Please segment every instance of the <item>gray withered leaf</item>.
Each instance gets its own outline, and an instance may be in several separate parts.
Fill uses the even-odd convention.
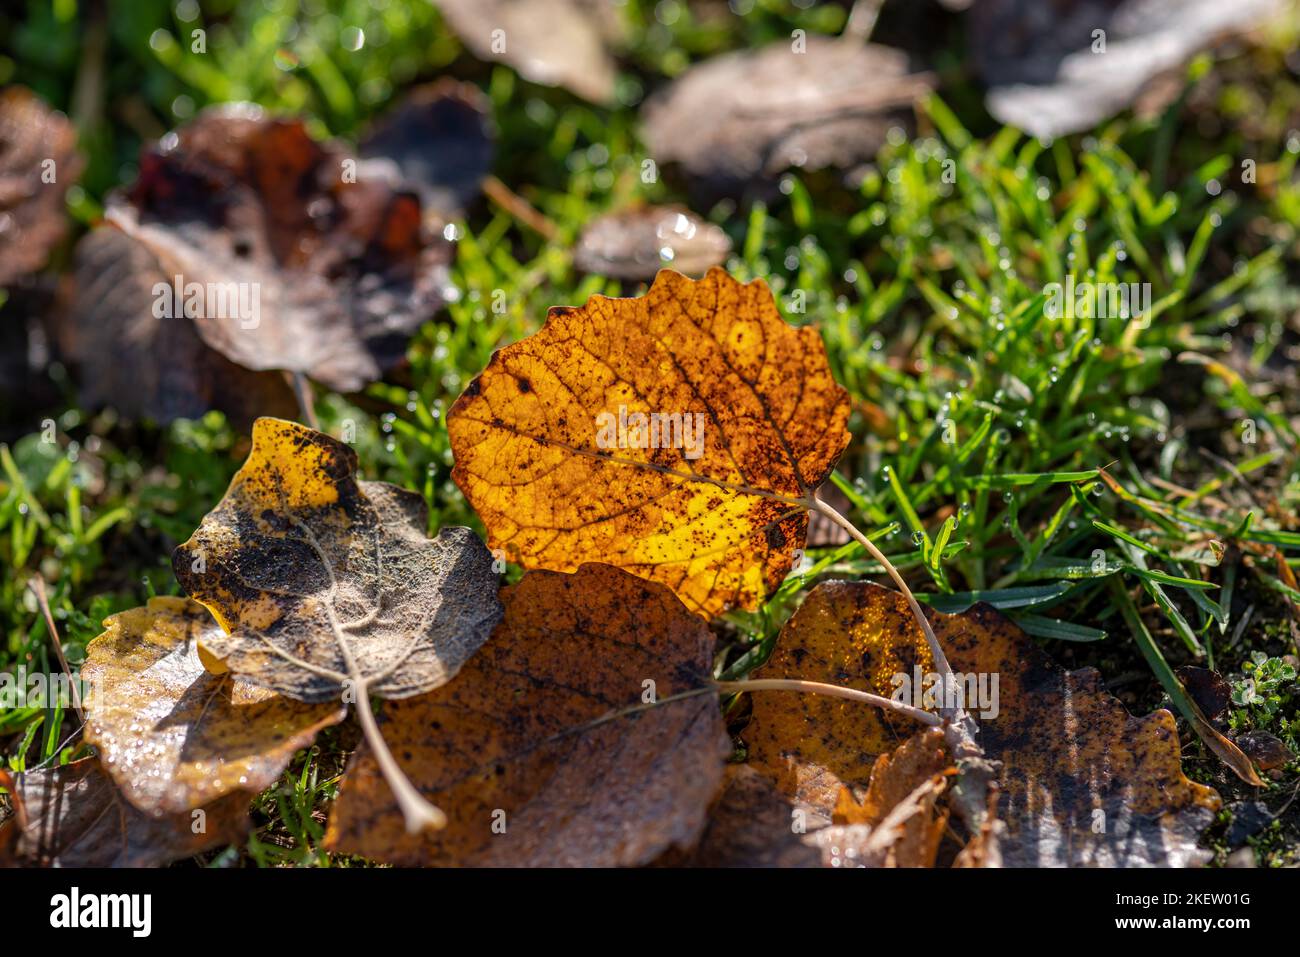
[[[584,271],[626,280],[652,280],[661,268],[669,267],[693,278],[701,277],[710,267],[722,264],[732,249],[731,240],[721,228],[705,221],[687,209],[676,206],[641,206],[618,211],[596,218],[584,227],[575,250],[575,264]]]
[[[1031,0],[976,0],[969,13],[972,56],[980,73],[990,87],[986,103],[991,114],[1000,121],[1045,139],[1088,129],[1133,105],[1155,88],[1158,79],[1180,69],[1195,54],[1224,38],[1248,30],[1277,13],[1284,5],[1278,0],[1249,0],[1228,4],[1211,0]],[[1149,111],[1163,107],[1178,89],[1172,85],[1147,105]]]
[[[725,193],[772,181],[786,169],[848,168],[874,157],[890,128],[905,123],[915,102],[933,87],[929,76],[911,71],[905,52],[847,37],[806,36],[802,46],[785,39],[756,50],[730,53],[702,61],[648,101],[643,111],[645,137],[652,157],[661,163],[679,162],[689,176],[710,190]]]
[[[597,104],[613,101],[618,70],[609,48],[622,38],[624,27],[617,6],[604,0],[434,0],[447,24],[475,55],[483,59],[503,62],[515,68],[526,80],[543,85],[563,87]]]
[[[77,243],[74,259],[75,282],[73,307],[54,314],[55,331],[63,354],[80,366],[80,400],[90,408],[111,404],[123,416],[169,422],[177,418],[198,418],[210,409],[222,409],[236,424],[247,425],[260,415],[293,415],[297,408],[282,372],[246,369],[205,344],[191,320],[156,315],[156,284],[172,282],[150,251],[113,226],[92,230]]]
[[[502,614],[492,556],[473,532],[464,528],[444,528],[434,539],[426,536],[427,512],[422,496],[384,483],[357,481],[357,455],[343,442],[290,421],[262,418],[254,424],[252,450],[219,504],[205,517],[194,535],[174,552],[173,567],[184,590],[213,613],[226,632],[204,640],[201,654],[253,682],[302,701],[362,701],[364,693],[398,699],[428,691],[448,682],[488,636]]]
[[[426,215],[434,213],[446,218],[457,215],[478,196],[483,179],[491,169],[495,151],[495,131],[490,112],[491,102],[476,86],[446,78],[412,89],[395,108],[386,113],[359,144],[360,156],[370,164],[383,164],[397,173],[398,181],[418,191]]]
[[[79,175],[85,163],[76,152],[76,133],[67,117],[49,108],[28,89],[11,85],[0,92],[0,287],[7,286],[44,266],[53,246],[63,238],[68,223],[63,204],[66,192]]]
[[[356,158],[337,146],[313,141],[300,121],[267,117],[258,107],[236,104],[209,109],[144,153],[136,184],[108,204],[105,218],[148,252],[175,288],[161,291],[167,317],[190,322],[205,344],[246,369],[301,372],[337,391],[354,391],[375,380],[404,357],[408,337],[443,305],[448,295],[451,244],[425,224],[419,197],[377,176],[364,176]],[[132,317],[113,314],[116,328],[123,328]]]

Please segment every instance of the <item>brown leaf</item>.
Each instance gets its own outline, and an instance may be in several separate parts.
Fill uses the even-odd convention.
[[[245,369],[301,372],[340,392],[360,389],[402,359],[409,335],[443,305],[449,284],[450,244],[424,227],[418,196],[396,191],[379,176],[349,175],[349,155],[311,139],[300,121],[267,118],[256,106],[232,105],[208,110],[143,155],[139,179],[125,195],[109,202],[105,218],[148,252],[171,285],[154,290],[157,311],[191,324],[203,342]],[[95,316],[123,336],[137,316],[116,311]]]
[[[824,866],[867,868],[902,867],[932,867],[947,819],[947,813],[937,811],[936,803],[945,788],[945,778],[937,775],[922,780],[896,804],[875,824],[838,824],[810,833],[804,842],[820,850]]]
[[[203,635],[203,650],[255,684],[306,702],[348,700],[361,690],[394,699],[426,692],[450,680],[487,637],[501,615],[492,557],[470,529],[445,527],[435,539],[427,538],[427,508],[421,495],[380,482],[358,482],[356,452],[337,439],[292,422],[263,418],[255,423],[250,454],[221,501],[173,556],[173,568],[183,589],[212,612],[225,630]]]
[[[334,851],[360,854],[401,865],[436,864],[483,866],[622,866],[648,863],[670,848],[693,846],[703,826],[707,807],[720,786],[729,746],[715,692],[705,686],[715,644],[710,631],[665,588],[604,565],[586,565],[570,576],[536,571],[501,592],[506,614],[490,640],[451,683],[426,696],[385,704],[381,726],[390,749],[423,794],[447,810],[447,829],[420,837],[407,834],[367,746],[358,751],[333,810],[326,842]],[[644,708],[643,700],[651,686],[658,705]]]
[[[645,205],[598,217],[584,227],[574,254],[576,267],[587,272],[627,280],[651,280],[664,265],[691,277],[701,276],[711,267],[723,263],[732,250],[731,240],[720,227],[706,222],[682,207]]]
[[[907,55],[892,48],[821,36],[807,36],[805,52],[796,52],[790,40],[782,40],[755,51],[743,51],[716,56],[691,68],[664,91],[648,100],[643,112],[645,138],[653,158],[660,163],[676,162],[711,191],[734,193],[753,183],[770,183],[787,168],[814,170],[830,167],[846,169],[874,157],[890,128],[905,123],[915,101],[932,89],[930,78],[909,72]]]
[[[1194,841],[1218,805],[1217,794],[1182,775],[1177,727],[1167,710],[1136,719],[1101,688],[1096,671],[1063,672],[1015,625],[982,603],[960,616],[927,612],[954,672],[973,680],[998,678],[997,715],[981,716],[982,707],[967,700],[980,724],[980,743],[989,759],[1001,761],[998,812],[1009,832],[1001,843],[1002,858],[1011,866],[1080,865],[1187,865],[1207,858]],[[887,696],[906,690],[895,677],[931,672],[928,649],[902,595],[871,584],[833,582],[817,586],[784,628],[771,658],[755,678],[786,677],[836,683]],[[801,804],[832,809],[840,786],[865,786],[876,756],[893,749],[897,739],[915,730],[908,719],[835,699],[791,693],[755,693],[751,721],[744,732],[750,763]]]
[[[688,852],[668,854],[658,862],[661,866],[685,866],[715,868],[777,868],[819,867],[823,863],[820,851],[804,842],[804,834],[808,828],[826,826],[825,818],[808,822],[789,801],[777,792],[772,782],[746,765],[728,765],[722,791],[709,809],[707,823],[697,846]]]
[[[1176,671],[1177,678],[1208,721],[1215,721],[1222,716],[1231,703],[1231,685],[1221,674],[1211,669],[1188,665],[1179,667]]]
[[[197,854],[207,849],[240,841],[250,825],[247,816],[248,794],[240,792],[227,795],[204,808],[158,817],[142,813],[124,799],[96,759],[88,758],[64,766],[14,775],[13,799],[22,807],[25,827],[20,816],[8,821],[0,832],[0,865],[71,867],[152,867]]]
[[[211,409],[224,410],[236,426],[246,426],[260,415],[292,416],[298,411],[291,389],[280,372],[247,370],[205,345],[191,320],[155,316],[155,286],[172,282],[149,251],[115,228],[100,228],[82,238],[75,251],[75,299],[71,308],[57,315],[56,327],[63,353],[80,365],[81,402],[91,408],[112,404],[123,416],[168,422],[178,418],[198,418]]]
[[[593,297],[582,308],[552,308],[541,331],[497,352],[448,413],[448,429],[455,460],[453,476],[483,521],[493,546],[524,567],[570,571],[586,561],[602,561],[666,584],[693,610],[710,616],[733,606],[755,608],[785,577],[807,530],[806,501],[847,444],[848,395],[834,380],[817,330],[787,326],[762,280],[741,284],[716,267],[698,282],[665,269],[642,298]]]
[[[1067,0],[1046,4],[1039,0],[978,0],[970,12],[972,53],[978,69],[990,86],[986,105],[995,119],[1045,139],[1089,129],[1132,105],[1163,76],[1182,67],[1193,55],[1231,34],[1245,31],[1278,13],[1282,6],[1279,0],[1249,0],[1229,5],[1213,0]],[[1158,112],[1182,86],[1181,81],[1169,87],[1160,101],[1146,103],[1147,112]]]
[[[69,187],[76,182],[85,164],[76,151],[76,132],[66,116],[50,109],[28,89],[10,86],[0,91],[0,287],[8,286],[44,266],[53,247],[64,237],[68,225],[63,201]]]
[[[346,707],[336,703],[306,705],[229,675],[214,676],[206,671],[198,656],[199,641],[215,642],[222,630],[203,606],[186,598],[153,597],[145,607],[122,612],[104,621],[106,631],[88,645],[80,675],[94,690],[87,700],[86,742],[96,746],[107,770],[133,805],[152,814],[187,812],[232,792],[243,792],[245,800],[274,783],[297,749],[309,746],[319,730],[344,720]]]
[[[371,129],[359,146],[360,155],[372,166],[361,175],[369,175],[374,164],[392,164],[394,185],[403,184],[419,192],[426,216],[432,211],[446,219],[457,215],[479,195],[482,181],[491,169],[495,152],[490,100],[475,86],[445,78],[413,89]]]
[[[1284,766],[1292,760],[1295,756],[1281,739],[1269,732],[1257,730],[1241,734],[1234,739],[1237,746],[1262,770],[1270,770]]]
[[[595,103],[609,103],[614,99],[617,66],[607,47],[619,40],[623,31],[619,10],[604,0],[434,0],[447,24],[477,57],[510,64],[528,81],[549,86],[562,86]]]

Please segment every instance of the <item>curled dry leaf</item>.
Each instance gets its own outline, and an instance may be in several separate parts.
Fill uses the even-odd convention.
[[[970,11],[972,52],[978,68],[990,87],[986,103],[994,118],[1045,139],[1088,129],[1134,104],[1154,87],[1155,81],[1184,65],[1195,54],[1231,34],[1242,32],[1277,14],[1283,7],[1281,0],[1244,0],[1230,5],[1213,0],[1069,0],[1047,4],[1037,0],[978,0]],[[1147,112],[1164,107],[1181,82],[1158,97]]]
[[[849,168],[874,157],[890,128],[905,123],[914,103],[933,88],[930,77],[910,72],[906,53],[886,47],[821,36],[809,36],[801,53],[786,39],[757,50],[722,54],[693,67],[661,93],[648,100],[643,112],[645,137],[652,156],[660,163],[675,162],[710,192],[734,193],[752,184],[771,184],[785,169]]]
[[[449,814],[448,828],[419,838],[406,835],[367,746],[357,754],[334,807],[325,843],[335,851],[360,854],[403,865],[614,866],[646,864],[671,848],[693,846],[703,825],[706,809],[721,783],[729,745],[715,694],[706,684],[715,640],[702,621],[689,613],[668,589],[604,565],[585,565],[572,575],[534,572],[502,591],[505,616],[490,640],[452,682],[430,694],[384,705],[383,736],[410,779]]]
[[[0,288],[44,267],[52,248],[66,235],[67,222],[64,207],[65,194],[81,173],[85,163],[76,152],[76,132],[66,116],[50,109],[26,88],[11,86],[0,91]]]
[[[190,320],[155,315],[156,285],[170,286],[173,281],[146,248],[114,228],[93,230],[78,243],[75,254],[75,299],[67,317],[56,325],[61,351],[81,365],[81,403],[92,408],[111,404],[124,416],[168,422],[177,418],[197,418],[213,408],[224,410],[232,422],[245,426],[261,415],[292,416],[297,408],[292,391],[281,372],[248,370],[207,346]]]
[[[584,228],[575,251],[575,265],[584,271],[627,280],[652,280],[660,268],[671,265],[678,272],[694,277],[702,275],[711,267],[723,263],[732,250],[731,240],[720,227],[705,221],[684,208],[648,206],[625,210],[596,218]]]
[[[936,775],[923,780],[910,791],[875,824],[839,824],[810,833],[805,841],[820,850],[824,865],[834,867],[880,868],[887,867],[932,867],[947,819],[947,814],[938,810],[936,804],[946,785],[945,778]]]
[[[455,461],[453,476],[487,527],[491,544],[525,567],[569,571],[588,561],[603,561],[670,586],[690,609],[710,616],[733,606],[753,608],[784,579],[807,531],[807,501],[847,444],[848,395],[833,379],[818,332],[786,325],[761,279],[743,285],[716,267],[698,282],[665,269],[643,297],[628,299],[593,297],[581,308],[552,308],[541,331],[499,351],[448,412],[448,428]]]
[[[475,86],[447,79],[417,87],[408,93],[397,107],[386,114],[359,145],[360,156],[368,162],[363,177],[380,167],[389,167],[393,184],[413,188],[419,192],[426,216],[432,213],[447,218],[457,215],[478,196],[484,178],[492,167],[495,149],[489,99]]]
[[[912,737],[892,754],[883,754],[875,761],[865,799],[860,803],[844,788],[832,819],[816,809],[797,806],[770,778],[745,765],[728,767],[725,787],[711,808],[701,842],[690,854],[668,856],[659,863],[708,867],[813,867],[817,866],[908,867],[933,867],[948,815],[936,807],[949,765],[942,732],[930,728]]]
[[[15,865],[63,867],[152,867],[197,854],[205,850],[239,841],[248,830],[248,794],[235,792],[199,809],[157,817],[138,810],[123,798],[96,758],[88,758],[63,766],[13,775],[13,798],[23,811],[0,828],[0,865]]]
[[[926,612],[953,669],[970,690],[982,679],[985,703],[966,702],[980,722],[980,742],[988,758],[1000,761],[998,813],[1008,829],[1000,844],[1007,865],[1183,866],[1203,861],[1208,855],[1196,847],[1196,836],[1212,818],[1218,795],[1182,775],[1179,741],[1173,717],[1164,709],[1137,719],[1102,688],[1095,670],[1064,672],[1017,627],[988,606],[978,605],[960,616]],[[904,686],[893,679],[900,674],[912,682],[931,671],[928,647],[902,596],[872,584],[835,582],[818,585],[783,629],[771,659],[754,677],[788,677],[833,682],[888,696]],[[876,757],[894,748],[896,739],[912,732],[904,718],[812,695],[765,693],[754,695],[751,724],[744,730],[751,765],[776,781],[780,790],[801,804],[832,809],[840,786],[863,787]],[[987,708],[994,675],[998,680],[995,704]]]
[[[551,86],[561,86],[591,101],[604,104],[614,100],[617,66],[608,48],[622,37],[623,27],[617,6],[602,0],[434,0],[448,25],[475,55],[483,59],[509,63],[528,81]]]
[[[501,615],[492,557],[468,528],[444,528],[434,540],[426,537],[427,509],[422,496],[385,483],[358,481],[356,452],[332,437],[289,421],[263,418],[254,423],[251,452],[221,501],[173,556],[173,568],[184,590],[213,613],[225,631],[204,636],[201,646],[209,657],[256,684],[308,703],[360,699],[362,690],[387,698],[404,697],[428,691],[450,680],[487,637]]]
[[[222,631],[205,608],[194,601],[173,597],[154,597],[147,606],[116,614],[105,621],[105,632],[89,644],[80,675],[93,689],[87,700],[86,742],[96,746],[108,772],[134,807],[159,816],[193,810],[229,793],[243,792],[245,800],[274,783],[297,749],[309,746],[319,731],[344,719],[347,707],[335,703],[305,704],[267,690],[228,674],[217,676],[206,671],[198,656],[199,641],[216,642]]]
[[[105,218],[152,258],[123,257],[122,267],[146,269],[150,280],[163,273],[162,285],[151,286],[151,309],[168,322],[188,323],[206,345],[245,369],[301,372],[340,392],[360,389],[402,359],[409,335],[443,305],[449,283],[450,244],[423,224],[420,200],[413,192],[395,191],[382,175],[366,177],[347,153],[312,140],[300,121],[268,118],[256,107],[234,105],[208,110],[143,154],[139,179],[125,195],[110,200]],[[70,338],[86,340],[83,358],[109,337],[139,336],[142,321],[136,313],[105,308],[67,320],[79,324]],[[155,361],[148,349],[127,353],[120,347],[113,352],[120,361],[134,355]],[[123,271],[118,281],[144,283]],[[93,280],[94,272],[81,272],[82,282]]]

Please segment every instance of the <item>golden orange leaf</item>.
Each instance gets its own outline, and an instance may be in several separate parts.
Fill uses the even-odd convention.
[[[498,351],[448,413],[448,428],[456,463],[453,476],[488,528],[490,545],[525,567],[571,571],[584,562],[601,561],[667,585],[694,611],[711,616],[731,607],[756,608],[787,574],[807,532],[807,501],[847,445],[848,395],[834,380],[817,330],[788,326],[762,280],[742,284],[716,267],[697,281],[665,269],[644,296],[630,299],[591,298],[583,308],[553,308],[540,332]]]

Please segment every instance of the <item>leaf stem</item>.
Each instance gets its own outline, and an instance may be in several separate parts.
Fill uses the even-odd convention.
[[[898,712],[926,725],[937,726],[943,721],[937,714],[888,698],[868,692],[836,685],[799,679],[753,679],[740,681],[716,681],[712,684],[721,691],[740,693],[756,691],[793,691],[819,694],[851,700]]]
[[[354,707],[368,743],[383,775],[404,816],[407,832],[413,834],[445,828],[447,821],[445,813],[422,796],[397,763],[383,737],[373,713],[366,685],[362,682],[357,689],[357,701]]]
[[[875,560],[882,565],[906,599],[930,649],[937,670],[946,683],[952,680],[952,671],[930,623],[915,596],[899,572],[878,547],[846,518],[814,493],[810,498],[810,507],[840,526],[868,551]],[[941,710],[945,717],[956,717],[956,712],[946,708]]]
[[[988,759],[976,738],[979,728],[973,717],[960,704],[949,708],[946,694],[940,712],[945,740],[958,768],[959,778],[953,793],[956,804],[972,833],[979,833],[988,819],[988,844],[992,848],[1005,829],[1000,821],[989,819],[988,808],[995,805],[999,762]],[[948,688],[954,680],[950,666],[925,613],[899,572],[881,551],[850,521],[818,497],[814,491],[808,497],[808,506],[844,529],[885,569],[906,599],[931,651],[935,667]]]

